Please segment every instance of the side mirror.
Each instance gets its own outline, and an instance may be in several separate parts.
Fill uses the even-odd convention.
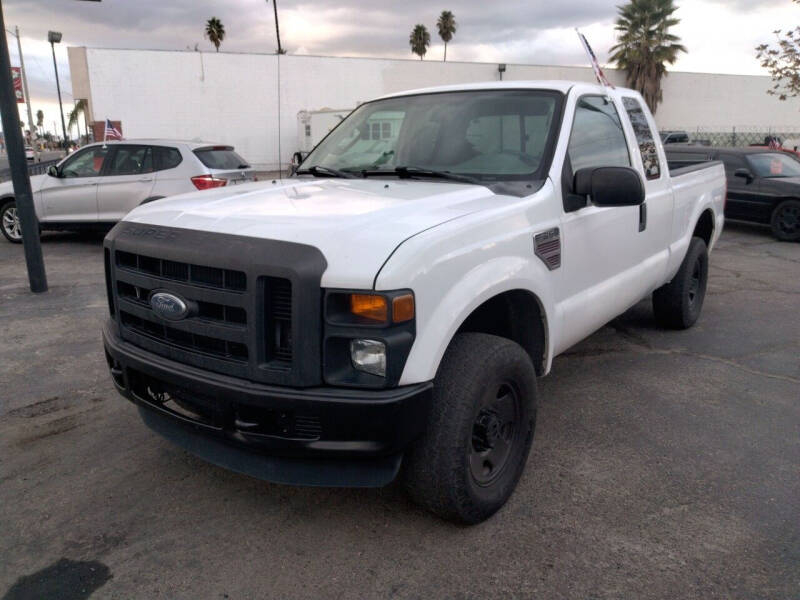
[[[52,165],[48,167],[46,172],[49,176],[53,177],[58,178],[61,176],[57,166],[53,165]]]
[[[295,151],[292,156],[291,167],[291,174],[294,175],[308,154],[307,152]]]
[[[740,177],[746,179],[747,183],[751,183],[754,179],[754,176],[750,170],[746,168],[738,168],[734,173],[734,177]]]
[[[582,196],[589,196],[592,203],[598,206],[616,207],[641,205],[645,200],[644,186],[640,174],[631,167],[589,167],[576,171],[574,179],[574,186],[575,194]]]

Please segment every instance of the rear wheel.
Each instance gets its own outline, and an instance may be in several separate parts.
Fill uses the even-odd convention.
[[[17,208],[14,200],[6,202],[0,206],[0,228],[7,240],[13,243],[21,243],[22,239],[21,227]]]
[[[773,234],[778,240],[785,241],[796,241],[800,240],[800,200],[787,200],[782,202],[774,209],[771,219],[771,226]]]
[[[519,345],[507,339],[481,333],[464,333],[454,338],[444,357],[434,382],[433,405],[426,433],[409,452],[404,463],[404,475],[407,489],[414,500],[438,516],[461,523],[472,524],[485,520],[503,506],[515,488],[527,459],[535,427],[536,376],[531,360]]]
[[[664,327],[674,329],[686,329],[692,326],[698,319],[701,312],[706,291],[708,275],[708,251],[704,240],[698,237],[692,237],[689,248],[678,272],[672,280],[654,292],[652,298],[654,313],[657,321]]]

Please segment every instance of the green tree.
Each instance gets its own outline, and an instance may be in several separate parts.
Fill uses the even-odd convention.
[[[430,35],[426,27],[421,24],[417,24],[412,31],[410,35],[409,42],[412,52],[420,57],[421,61],[423,59],[431,42]]]
[[[800,95],[800,26],[785,31],[780,29],[773,31],[777,38],[777,45],[762,44],[756,47],[757,57],[763,67],[769,71],[773,81],[773,87],[766,93],[777,96],[781,100],[785,100],[790,97],[796,97]],[[796,3],[800,3],[800,0],[792,0]]]
[[[44,114],[43,112],[40,108],[36,113],[36,126],[39,131],[41,131],[43,127],[44,123]]]
[[[444,41],[444,56],[443,61],[446,61],[447,45],[452,39],[456,31],[456,22],[453,14],[451,11],[445,10],[440,15],[437,21],[437,27],[440,38]]]
[[[672,0],[630,0],[628,4],[618,7],[619,14],[615,28],[618,32],[617,44],[610,49],[611,55],[610,60],[625,72],[628,86],[640,92],[654,114],[663,98],[661,81],[667,74],[666,65],[674,64],[680,52],[687,52],[678,37],[669,32],[670,28],[678,24],[680,20],[672,16],[677,9]]]
[[[71,129],[77,125],[79,130],[79,118],[84,115],[88,108],[88,103],[86,99],[80,99],[75,102],[74,109],[69,113],[68,120],[69,118],[67,128]],[[38,112],[37,114],[37,120],[38,118]]]
[[[217,53],[221,44],[225,37],[225,31],[224,26],[220,20],[216,17],[212,17],[207,21],[205,29],[205,35],[212,43],[215,46]]]

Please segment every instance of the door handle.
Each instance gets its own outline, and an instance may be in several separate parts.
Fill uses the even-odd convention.
[[[148,182],[152,181],[152,178],[140,178],[139,181],[142,182]]]
[[[647,225],[647,207],[645,202],[639,205],[639,226],[638,231],[641,232],[645,230]]]

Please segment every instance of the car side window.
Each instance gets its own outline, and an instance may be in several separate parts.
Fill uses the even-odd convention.
[[[661,176],[661,167],[656,145],[652,131],[640,103],[635,98],[627,97],[623,97],[623,105],[632,124],[641,155],[644,170],[647,180],[659,179]]]
[[[62,176],[66,178],[91,177],[99,176],[102,170],[104,162],[109,151],[109,146],[93,146],[93,147],[83,150],[66,160],[60,168]]]
[[[719,158],[723,163],[726,173],[726,177],[730,180],[735,180],[735,170],[742,168],[747,168],[747,165],[745,161],[742,157],[729,154],[720,154]]]
[[[182,161],[182,156],[178,148],[158,146],[152,147],[152,152],[154,163],[154,169],[158,171],[170,169],[177,167]]]
[[[603,166],[631,166],[628,148],[622,125],[614,104],[602,96],[584,96],[578,100],[571,134],[568,147],[568,154],[573,174],[584,167]]]
[[[110,176],[130,175],[153,172],[150,146],[129,146],[119,145],[117,147],[109,169],[106,174]]]

